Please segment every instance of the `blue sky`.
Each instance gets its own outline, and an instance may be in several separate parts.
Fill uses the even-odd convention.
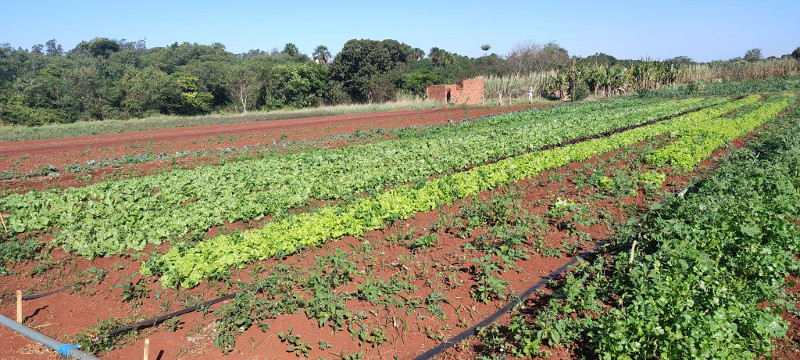
[[[515,44],[524,41],[545,42],[554,41],[574,55],[583,56],[604,52],[619,58],[650,58],[661,59],[685,55],[697,61],[708,61],[743,56],[747,49],[761,48],[764,56],[782,56],[800,45],[800,29],[797,24],[800,5],[799,0],[747,1],[561,1],[399,1],[395,2],[373,1],[230,1],[40,1],[5,1],[0,29],[0,42],[26,48],[55,38],[67,51],[83,40],[99,37],[133,40],[145,39],[148,47],[166,46],[174,42],[223,43],[228,51],[237,53],[258,48],[263,50],[280,49],[288,42],[295,43],[303,53],[311,53],[318,44],[326,45],[335,55],[348,39],[394,39],[425,50],[436,47],[471,57],[482,56],[481,44],[491,44],[491,52],[506,56]]]

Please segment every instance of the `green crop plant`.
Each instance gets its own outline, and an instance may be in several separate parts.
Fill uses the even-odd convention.
[[[504,115],[478,121],[420,131],[409,131],[406,136],[374,143],[333,149],[314,149],[286,154],[267,154],[259,158],[121,180],[92,184],[84,187],[13,194],[0,198],[0,208],[11,212],[6,216],[10,230],[15,233],[56,228],[53,244],[88,257],[116,254],[128,250],[141,250],[149,244],[155,245],[191,233],[200,233],[226,222],[245,221],[269,216],[284,217],[291,209],[306,206],[311,199],[328,200],[351,199],[361,193],[380,192],[390,186],[424,180],[431,176],[518,154],[547,145],[632,125],[726,101],[722,98],[677,100],[630,100],[551,109]]]
[[[359,236],[367,231],[380,228],[390,219],[405,219],[418,212],[430,211],[441,205],[450,204],[459,199],[536,175],[545,170],[562,166],[574,161],[582,161],[594,156],[637,143],[682,128],[686,122],[714,119],[731,111],[758,101],[761,96],[750,96],[654,124],[605,137],[547,150],[529,153],[473,168],[469,170],[433,179],[420,184],[399,186],[380,193],[376,196],[358,199],[344,204],[319,208],[314,213],[301,213],[268,223],[261,229],[218,236],[211,241],[205,241],[195,244],[178,244],[161,257],[155,257],[143,265],[142,273],[161,275],[160,281],[167,286],[193,287],[201,280],[221,271],[244,266],[251,261],[265,259],[279,253],[283,254],[292,253],[308,246],[315,246],[331,239],[338,239],[346,235]]]

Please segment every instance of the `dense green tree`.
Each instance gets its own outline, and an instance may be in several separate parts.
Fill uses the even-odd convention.
[[[453,64],[454,60],[454,55],[444,50],[437,47],[433,47],[430,51],[428,57],[430,58],[432,65],[436,67],[443,66],[449,66]]]
[[[411,94],[418,96],[425,96],[427,87],[431,85],[440,84],[444,83],[445,81],[442,77],[432,72],[411,72],[403,75],[402,80],[401,88]]]
[[[96,38],[89,41],[84,41],[77,45],[76,49],[72,49],[75,54],[86,54],[93,57],[103,57],[108,58],[111,54],[120,50],[119,44],[114,40],[103,38]]]
[[[328,72],[327,68],[319,64],[300,65],[292,64],[290,65],[280,65],[276,66],[273,73],[276,79],[274,83],[273,98],[283,106],[293,108],[300,108],[320,105],[323,101],[325,84],[328,77]]]
[[[121,80],[121,86],[125,95],[122,104],[125,110],[134,117],[140,117],[157,113],[166,114],[177,113],[176,109],[182,101],[181,96],[181,90],[174,78],[158,68],[152,66],[141,70],[133,68],[129,68]]]
[[[299,50],[295,44],[291,43],[286,43],[282,52],[282,54],[286,56],[293,57],[298,57],[300,54]]]
[[[47,41],[45,45],[46,47],[45,53],[49,56],[62,56],[64,52],[63,53],[63,49],[61,45],[57,43],[55,39],[50,39],[52,40]]]
[[[747,51],[746,52],[743,58],[745,61],[752,62],[758,61],[763,59],[762,52],[760,48],[755,48]]]
[[[413,57],[413,49],[406,45],[393,40],[376,41],[372,40],[358,40],[352,39],[345,44],[342,50],[334,59],[330,66],[330,75],[333,80],[341,82],[343,90],[355,101],[364,102],[383,101],[392,97],[396,86],[388,73],[402,63]]]
[[[180,90],[181,101],[178,101],[174,109],[175,113],[185,115],[194,115],[208,113],[211,109],[211,105],[213,101],[213,94],[200,90],[197,84],[198,78],[188,73],[183,72],[179,72],[171,75]]]

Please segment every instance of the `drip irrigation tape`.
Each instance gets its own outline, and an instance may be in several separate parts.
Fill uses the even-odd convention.
[[[40,298],[58,293],[71,289],[77,286],[86,284],[88,282],[84,281],[75,284],[63,287],[58,289],[43,293],[33,295],[23,296],[21,300],[31,300]],[[13,300],[17,299],[14,296],[8,297],[0,298],[0,302]]]
[[[470,336],[474,335],[478,328],[489,326],[512,309],[530,296],[534,292],[542,287],[549,281],[559,276],[571,266],[575,264],[578,260],[586,257],[594,253],[597,249],[606,244],[609,240],[603,240],[596,245],[591,249],[577,256],[567,263],[563,265],[552,273],[535,284],[530,288],[520,295],[520,297],[511,302],[484,320],[432,349],[415,358],[415,360],[429,360],[462,341]],[[714,170],[719,164],[731,155],[727,154],[716,161],[710,167],[699,174],[690,184],[696,179],[705,177],[708,173]],[[673,194],[684,193],[691,185],[686,186]],[[749,146],[754,139],[749,139],[741,148]],[[638,216],[639,221],[650,211],[646,211]],[[667,199],[662,199],[659,203],[663,205]]]
[[[238,294],[246,291],[246,290],[227,295],[201,304],[185,308],[181,310],[151,319],[124,326],[110,331],[100,335],[93,340],[96,341],[103,337],[112,336],[126,331],[148,327],[157,325],[173,317],[196,311],[199,309],[206,308],[217,303],[234,298]]]
[[[499,310],[487,319],[422,355],[416,359],[429,359],[449,347],[473,334],[477,328],[487,326],[516,306],[549,281],[561,275],[570,266],[574,264],[580,259],[590,255],[597,249],[608,242],[603,240],[589,250],[579,255],[528,289],[518,298]],[[697,112],[715,105],[708,105],[642,123],[597,134],[574,139],[536,149],[532,149],[516,154],[496,159],[494,162],[534,151],[540,151],[565,146],[590,140],[610,136],[614,134],[650,125],[690,113]],[[176,316],[196,311],[201,308],[207,307],[222,301],[234,298],[238,294],[245,291],[239,291],[214,300],[155,318],[124,326],[110,331],[95,338],[96,340],[102,337],[115,335],[130,330],[154,326]]]
[[[555,144],[547,145],[537,148],[529,149],[513,154],[500,157],[481,164],[472,165],[465,168],[453,171],[456,173],[467,171],[477,166],[495,163],[507,159],[516,157],[525,154],[533,152],[549,150],[576,144],[591,140],[609,137],[612,135],[647,126],[706,109],[719,104],[712,104],[688,110],[675,114],[669,115],[656,119],[647,121],[642,123],[619,128],[596,134],[581,137],[565,141]],[[733,101],[744,98],[744,96],[735,97]]]
[[[551,280],[555,279],[567,270],[571,266],[578,262],[579,259],[582,259],[592,254],[599,248],[607,243],[607,240],[603,240],[589,250],[580,254],[532,286],[524,292],[517,298],[503,307],[487,318],[456,336],[442,343],[434,348],[415,358],[415,360],[426,360],[430,359],[472,335],[480,328],[488,326],[532,295],[537,290],[543,287]]]

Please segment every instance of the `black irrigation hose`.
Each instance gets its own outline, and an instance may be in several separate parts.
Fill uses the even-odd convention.
[[[232,299],[240,293],[247,291],[245,290],[234,293],[200,304],[182,309],[162,316],[128,325],[109,331],[94,338],[93,341],[96,341],[104,337],[112,336],[126,331],[148,327],[157,325],[170,318],[192,312],[202,309],[226,300]]]
[[[77,286],[83,285],[88,283],[86,280],[81,282],[77,283],[47,292],[33,295],[23,296],[21,300],[31,300],[40,298],[51,295],[71,289]],[[14,300],[17,298],[11,297],[0,298],[0,302]]]
[[[507,313],[513,308],[522,302],[534,292],[543,286],[549,281],[559,276],[569,267],[575,264],[579,258],[584,258],[592,254],[600,247],[606,244],[609,240],[603,240],[589,250],[581,254],[574,258],[569,262],[563,265],[552,273],[535,284],[523,293],[519,297],[476,325],[468,329],[430,350],[415,358],[415,360],[428,360],[441,353],[465,339],[475,334],[478,328],[489,326],[502,316]],[[699,174],[695,179],[702,178],[715,169],[724,160],[728,158],[731,154],[727,154],[714,162],[709,168]],[[673,194],[683,194],[690,186],[688,183],[687,186]],[[741,148],[744,148],[750,145],[754,139],[750,138]],[[637,217],[640,221],[649,211],[648,209]],[[666,198],[658,202],[663,205],[667,202]]]
[[[513,308],[520,304],[536,291],[547,284],[551,280],[555,279],[567,270],[571,266],[578,262],[579,259],[582,259],[594,253],[600,247],[606,244],[608,240],[603,240],[589,250],[580,254],[532,286],[524,292],[517,298],[482,321],[443,343],[415,358],[415,360],[426,360],[430,359],[472,335],[480,328],[488,326],[507,313]]]
[[[718,105],[718,103],[688,110],[675,114],[669,115],[656,119],[647,121],[639,124],[631,125],[615,129],[600,133],[567,140],[554,144],[546,145],[538,148],[528,149],[514,154],[503,156],[493,160],[487,161],[485,163],[472,165],[465,168],[453,171],[456,173],[467,171],[478,166],[495,163],[507,159],[533,152],[542,151],[559,148],[584,142],[590,140],[605,138],[615,134],[651,125],[681,116],[691,113],[693,113]],[[730,101],[735,101],[744,98],[744,96],[739,96]]]
[[[591,255],[599,248],[606,244],[609,240],[603,240],[590,249],[580,254],[529,288],[513,301],[509,303],[484,320],[445,342],[419,356],[414,360],[428,360],[472,335],[480,328],[488,326],[525,300],[537,290],[562,274],[579,260]],[[196,311],[226,300],[232,299],[239,294],[249,290],[243,290],[200,304],[154,318],[121,327],[102,334],[95,338],[95,342],[103,337],[112,336],[126,331],[148,327],[155,326],[173,317]],[[718,160],[697,177],[702,177],[717,167],[727,156]],[[31,296],[31,298],[36,298],[62,291],[75,285],[50,292]],[[753,139],[746,141],[743,147],[749,146]],[[678,192],[688,189],[688,186]],[[664,203],[666,199],[659,202]],[[640,217],[644,216],[645,212]]]
[[[515,114],[534,110],[538,110],[541,108],[532,108],[523,110],[511,111],[498,114],[493,114],[457,120],[456,124],[472,123],[502,115]],[[46,174],[35,174],[18,176],[4,177],[0,177],[0,181],[28,180],[46,177],[50,177],[50,173]],[[548,106],[547,109],[551,109],[565,107],[570,107],[584,105],[591,102],[580,102],[578,103],[572,103]],[[94,172],[106,169],[115,169],[112,165],[111,167],[102,167],[91,169],[85,172]],[[689,112],[698,111],[713,105],[710,105],[705,107],[692,110],[674,116],[679,116]],[[520,155],[520,154],[509,155],[498,160]],[[525,151],[523,153],[531,151],[547,150],[543,148],[541,149],[537,149]],[[447,123],[451,120],[439,122],[441,124]],[[612,102],[610,101],[598,101],[597,103]],[[54,172],[59,174],[60,177],[61,173],[56,169]],[[110,133],[114,135],[119,133]],[[564,145],[555,145],[559,147]]]
[[[422,355],[416,359],[428,359],[447,348],[473,334],[477,328],[487,326],[527,298],[535,291],[543,286],[550,280],[559,276],[570,266],[580,259],[592,254],[596,249],[608,242],[604,240],[597,244],[591,249],[577,256],[561,267],[524,292],[520,297],[499,310],[487,319]],[[594,139],[610,136],[614,134],[650,125],[676,117],[708,108],[715,105],[708,105],[702,107],[689,110],[676,114],[670,115],[643,123],[629,126],[594,135],[574,139],[536,149],[528,150],[521,153],[497,159],[497,161],[534,151],[540,151],[569,145]],[[233,298],[240,293],[248,290],[243,290],[205,303],[187,308],[155,318],[124,326],[110,331],[95,338],[96,341],[102,337],[110,336],[134,329],[139,329],[157,325],[170,318],[188,313]]]

